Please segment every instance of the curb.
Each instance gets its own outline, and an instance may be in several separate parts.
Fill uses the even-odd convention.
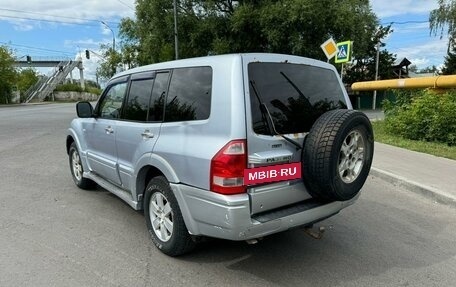
[[[403,177],[375,167],[371,167],[370,175],[378,177],[391,183],[405,188],[407,190],[421,195],[436,202],[449,206],[456,207],[456,198],[452,195],[445,192],[432,187],[430,187]]]
[[[0,104],[0,108],[20,107],[33,106],[37,106],[53,104],[50,102],[39,102],[37,103],[27,103],[9,104]]]

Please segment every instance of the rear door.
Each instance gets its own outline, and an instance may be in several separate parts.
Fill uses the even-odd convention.
[[[127,87],[127,78],[123,78],[113,83],[107,88],[95,110],[97,117],[83,123],[83,128],[87,143],[87,159],[90,170],[98,175],[111,182],[120,185],[120,180],[117,169],[117,150],[115,141],[116,135],[116,122],[119,120]]]
[[[244,62],[244,68],[248,77],[245,83],[246,91],[246,104],[248,112],[247,119],[248,167],[254,167],[274,165],[295,162],[301,163],[302,150],[283,138],[286,137],[302,146],[306,135],[318,117],[328,110],[339,108],[347,108],[344,94],[337,76],[333,70],[324,67],[306,64],[304,58],[290,57],[290,59],[270,59],[266,61]],[[298,179],[250,186],[249,193],[251,199],[252,213],[257,213],[302,201],[311,197],[307,192],[302,180]],[[301,61],[293,63],[296,58]]]
[[[130,190],[133,178],[139,162],[146,157],[149,157],[159,136],[161,123],[163,118],[163,105],[167,89],[169,75],[169,71],[162,71],[157,73],[151,72],[136,74],[131,76],[129,91],[125,106],[122,116],[122,120],[117,123],[116,129],[117,131],[116,142],[118,153],[118,158],[119,172],[123,188]]]

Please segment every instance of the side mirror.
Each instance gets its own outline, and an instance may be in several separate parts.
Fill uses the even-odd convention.
[[[89,118],[93,117],[93,109],[92,105],[88,102],[78,102],[76,106],[77,116],[81,118]]]

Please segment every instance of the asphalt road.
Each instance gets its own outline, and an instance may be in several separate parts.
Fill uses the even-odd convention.
[[[364,188],[362,196],[356,204],[322,223],[328,230],[322,240],[311,239],[298,229],[267,237],[256,246],[244,243],[215,240],[202,244],[194,253],[178,258],[170,258],[160,253],[153,245],[147,233],[143,214],[135,211],[116,197],[103,190],[82,191],[75,186],[70,176],[65,148],[65,131],[75,114],[74,103],[36,106],[0,107],[0,286],[401,286],[454,286],[456,278],[456,210],[409,193],[378,178],[370,177]]]

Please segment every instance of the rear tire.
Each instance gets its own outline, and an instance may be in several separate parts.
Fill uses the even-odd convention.
[[[172,191],[166,178],[161,175],[150,180],[145,192],[144,205],[144,210],[148,231],[156,247],[165,254],[172,256],[178,256],[186,253],[190,251],[195,247],[195,243],[192,239],[186,227],[177,201]]]
[[[317,119],[307,136],[303,152],[303,173],[304,181],[310,194],[314,197],[322,200],[331,201],[343,201],[348,200],[354,197],[358,194],[365,182],[369,173],[372,162],[374,146],[374,141],[371,123],[364,113],[352,110],[333,110],[327,112]]]
[[[83,177],[83,173],[84,171],[79,152],[75,143],[73,142],[70,147],[69,152],[69,160],[70,168],[73,180],[78,187],[85,190],[89,189],[93,189],[96,185],[96,183],[89,179]]]

